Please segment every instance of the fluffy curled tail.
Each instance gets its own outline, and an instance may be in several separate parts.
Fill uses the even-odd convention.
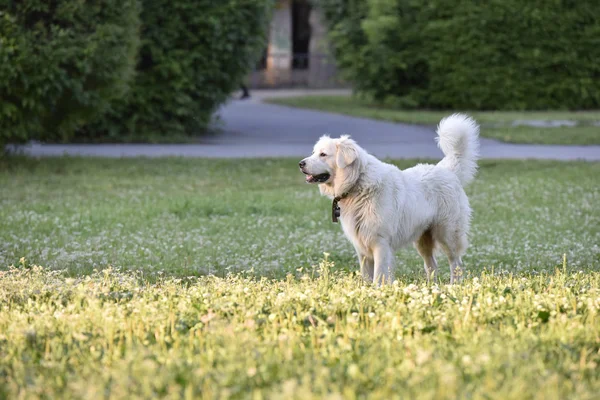
[[[443,152],[445,156],[438,165],[451,170],[456,174],[464,187],[472,181],[477,171],[477,161],[479,157],[479,127],[475,120],[469,116],[464,114],[454,114],[442,119],[439,124],[437,130],[438,137],[436,138],[438,145]]]

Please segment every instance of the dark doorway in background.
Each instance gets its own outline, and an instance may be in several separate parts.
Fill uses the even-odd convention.
[[[292,0],[292,7],[291,17],[292,21],[292,50],[293,54],[292,65],[292,69],[309,69],[309,50],[311,31],[309,19],[310,18],[311,6],[309,0]]]

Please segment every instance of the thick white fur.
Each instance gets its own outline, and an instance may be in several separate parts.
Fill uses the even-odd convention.
[[[340,200],[341,215],[340,220],[344,232],[356,250],[363,275],[366,279],[377,283],[390,282],[394,275],[394,250],[412,243],[423,258],[428,279],[437,279],[437,265],[434,255],[435,250],[441,250],[449,259],[452,283],[460,280],[463,274],[461,257],[468,246],[468,234],[471,211],[463,186],[473,180],[477,168],[479,127],[473,119],[466,115],[455,114],[441,120],[437,130],[438,136],[437,141],[445,156],[437,165],[421,164],[403,171],[392,165],[382,162],[368,153],[347,136],[334,139],[324,136],[316,144],[312,155],[301,161],[301,169],[307,176],[328,173],[331,177],[325,182],[319,184],[320,193],[331,198],[349,192],[348,196]]]

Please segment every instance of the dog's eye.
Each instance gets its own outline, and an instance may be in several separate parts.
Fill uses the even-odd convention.
[[[321,154],[320,152],[320,157],[325,157],[328,155],[322,152]]]

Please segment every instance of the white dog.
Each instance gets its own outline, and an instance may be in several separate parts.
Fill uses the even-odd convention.
[[[316,143],[312,155],[302,160],[299,165],[308,183],[319,183],[320,193],[333,199],[332,211],[334,223],[340,217],[343,231],[356,249],[364,278],[377,283],[391,282],[394,274],[394,249],[413,243],[424,260],[427,279],[437,278],[437,265],[434,255],[434,250],[441,249],[449,259],[452,283],[459,281],[463,274],[461,257],[468,246],[468,234],[471,210],[463,187],[473,179],[477,169],[479,127],[473,119],[466,115],[455,114],[441,120],[437,130],[438,144],[445,156],[437,165],[421,164],[403,171],[392,165],[382,162],[368,153],[346,135],[336,139],[324,136]]]

